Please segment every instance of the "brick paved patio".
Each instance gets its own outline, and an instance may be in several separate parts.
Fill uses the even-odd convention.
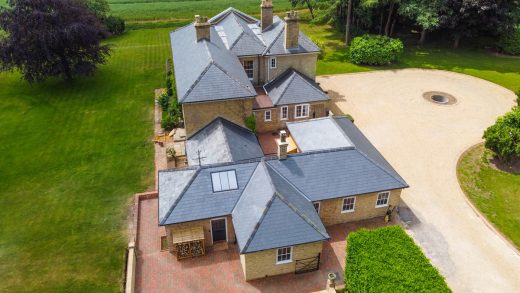
[[[205,256],[178,261],[175,256],[166,251],[160,251],[160,236],[165,236],[165,229],[158,226],[157,199],[142,200],[139,216],[138,257],[136,279],[136,287],[138,292],[206,292],[210,290],[215,292],[310,292],[325,289],[327,274],[331,272],[338,272],[342,282],[343,276],[342,272],[345,264],[345,239],[348,233],[363,227],[372,228],[386,225],[381,218],[365,221],[332,226],[327,228],[332,239],[324,244],[319,271],[297,275],[289,274],[245,282],[236,245],[230,245],[228,250],[216,252],[209,250]]]

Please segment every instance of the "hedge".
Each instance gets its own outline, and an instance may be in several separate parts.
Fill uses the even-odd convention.
[[[398,61],[404,50],[404,46],[401,40],[378,35],[362,35],[364,36],[357,37],[352,40],[349,50],[349,58],[352,63],[357,64],[380,65],[387,65],[392,63]]]
[[[497,45],[500,51],[506,54],[516,55],[520,55],[520,25],[517,25],[515,28],[501,36],[498,42],[497,41]]]
[[[347,239],[347,249],[345,278],[346,288],[349,293],[366,292],[451,292],[444,279],[430,263],[420,249],[400,226],[390,226],[373,230],[362,229],[356,232],[350,233]]]

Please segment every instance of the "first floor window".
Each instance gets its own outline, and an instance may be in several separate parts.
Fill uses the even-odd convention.
[[[288,118],[288,106],[282,106],[281,109],[281,114],[280,119],[283,120],[287,120]]]
[[[271,110],[266,110],[265,113],[265,119],[263,120],[267,121],[271,121]]]
[[[270,69],[275,69],[277,66],[277,61],[276,57],[271,57],[270,60]]]
[[[277,264],[286,263],[288,263],[292,261],[292,247],[285,247],[281,248],[278,248],[277,251]]]
[[[295,108],[295,118],[304,118],[309,116],[309,104],[303,104],[301,105],[296,105]]]
[[[377,198],[376,207],[383,207],[388,206],[389,199],[390,193],[391,192],[387,191],[385,192],[381,192],[379,193]]]
[[[254,66],[253,61],[249,60],[246,60],[242,61],[242,64],[247,76],[249,79],[253,79],[254,77]]]
[[[320,210],[320,202],[314,202],[313,205],[317,213],[319,214]]]
[[[355,208],[355,202],[356,198],[354,197],[348,197],[343,199],[342,209],[342,213],[351,212],[353,212]]]

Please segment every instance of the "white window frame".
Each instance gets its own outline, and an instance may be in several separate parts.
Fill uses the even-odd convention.
[[[289,114],[289,110],[288,106],[282,106],[280,109],[280,120],[288,120]],[[284,118],[283,112],[285,108],[286,112],[286,116]]]
[[[277,67],[277,58],[275,57],[271,57],[269,60],[269,68],[272,69],[276,69]],[[274,66],[273,64],[274,61]]]
[[[295,105],[295,111],[294,115],[295,119],[306,118],[310,117],[309,116],[310,108],[310,104],[297,104],[299,105]],[[303,114],[303,109],[306,108],[306,112],[305,115],[298,115],[298,107],[301,107],[302,111],[301,110],[301,114]]]
[[[377,197],[376,199],[376,203],[375,207],[377,208],[388,207],[390,201],[390,197],[391,193],[390,191],[382,191],[384,192],[379,192]],[[389,195],[387,197],[386,204],[378,204],[379,200],[380,200],[380,196],[384,194],[385,194]]]
[[[214,193],[219,192],[223,192],[233,190],[237,190],[238,188],[238,180],[236,176],[236,170],[232,169],[233,170],[227,170],[212,172],[210,175],[212,183],[212,189]],[[223,188],[222,185],[222,180],[220,176],[222,173],[226,173],[226,175],[228,179],[228,188]],[[229,177],[230,172],[231,173],[233,174],[235,179],[236,187],[232,188],[231,187]],[[215,182],[216,177],[214,177],[214,174],[218,174],[219,184],[220,188],[214,188],[216,187]]]
[[[212,221],[217,220],[225,219],[225,227],[226,237],[225,241],[228,242],[228,233],[227,218],[225,217],[219,217],[221,218],[216,218],[210,219],[210,232],[211,236],[212,244],[214,243],[213,239],[212,222]]]
[[[244,69],[249,80],[254,80],[255,72],[255,65],[253,60],[244,60],[241,62]],[[248,70],[250,69],[246,70],[245,65],[246,62],[251,62],[252,66],[250,70],[251,70],[252,74],[252,77],[249,77],[248,74]]]
[[[264,121],[272,121],[272,114],[271,110],[265,110],[264,115]],[[269,116],[269,118],[266,117]]]
[[[312,203],[314,204],[313,205],[319,216],[321,207],[321,203],[320,201],[316,201]],[[316,208],[316,204],[317,206],[317,211]]]
[[[341,213],[351,213],[355,211],[356,201],[356,197],[354,196],[349,196],[351,197],[347,197],[343,198],[342,202],[341,203]],[[348,210],[346,210],[344,209],[345,205],[345,200],[347,200],[348,199],[352,199],[354,200],[352,204],[354,204],[353,205],[352,209]]]
[[[288,247],[283,247],[277,248],[276,259],[276,264],[285,264],[290,263],[292,262],[293,250],[293,246],[286,246]],[[289,253],[285,253],[284,255],[290,254],[289,255],[289,259],[280,261],[278,261],[278,258],[280,254],[280,250],[282,250],[283,249],[289,249]]]

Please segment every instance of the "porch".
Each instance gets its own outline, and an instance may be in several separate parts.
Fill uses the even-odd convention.
[[[158,226],[157,199],[141,200],[139,227],[136,285],[137,292],[204,292],[210,289],[223,292],[301,292],[303,287],[307,292],[311,292],[325,289],[328,272],[336,272],[339,277],[338,285],[343,283],[343,271],[345,264],[345,240],[348,233],[364,227],[369,229],[386,225],[382,218],[331,226],[326,228],[332,240],[324,243],[322,253],[320,257],[320,270],[302,274],[288,274],[245,282],[237,246],[230,243],[228,249],[216,251],[213,247],[208,247],[205,255],[194,258],[189,258],[179,261],[176,256],[168,251],[161,251],[161,237],[166,235],[165,228]]]

